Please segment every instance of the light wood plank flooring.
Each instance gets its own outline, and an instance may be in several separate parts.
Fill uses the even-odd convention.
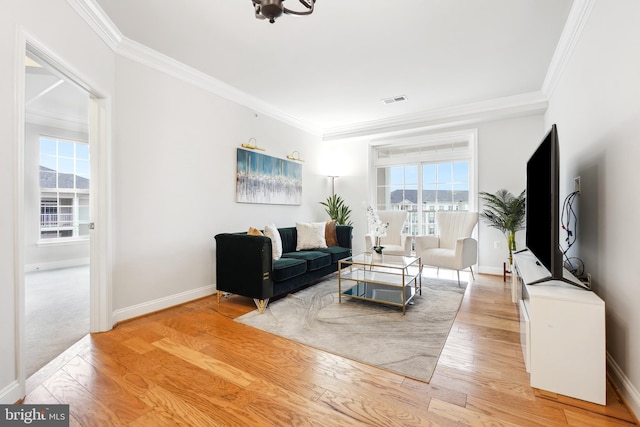
[[[109,332],[87,336],[28,380],[26,403],[70,403],[71,425],[86,426],[277,426],[462,426],[636,426],[633,418],[611,387],[608,391],[608,403],[605,407],[534,390],[530,387],[519,345],[519,328],[516,308],[510,301],[510,292],[501,277],[480,275],[468,286],[463,302],[430,383],[426,384],[304,346],[235,322],[233,318],[254,309],[252,300],[237,296],[226,297],[219,306],[213,296],[122,323]]]

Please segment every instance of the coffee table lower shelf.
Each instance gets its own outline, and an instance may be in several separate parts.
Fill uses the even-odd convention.
[[[364,282],[358,282],[348,289],[342,292],[342,296],[385,304],[393,306],[403,307],[403,315],[405,306],[409,304],[417,292],[415,286],[393,287],[374,283]],[[404,290],[404,299],[403,296],[403,288]]]
[[[379,303],[386,305],[402,307],[402,313],[406,315],[406,308],[411,302],[416,293],[421,293],[422,285],[421,274],[422,266],[420,257],[415,257],[399,255],[381,255],[369,253],[364,253],[339,261],[338,271],[338,295],[340,303],[343,296]]]

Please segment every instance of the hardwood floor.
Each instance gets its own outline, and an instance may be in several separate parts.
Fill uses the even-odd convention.
[[[519,327],[516,307],[510,301],[510,292],[499,276],[480,275],[468,287],[461,307],[430,383],[423,383],[301,345],[235,322],[234,318],[255,308],[251,300],[237,296],[226,297],[218,306],[215,295],[122,323],[109,332],[87,336],[28,380],[26,403],[70,403],[71,425],[88,426],[219,426],[362,426],[458,426],[462,425],[525,426],[636,426],[633,417],[610,387],[605,407],[535,390],[530,387],[519,344]]]

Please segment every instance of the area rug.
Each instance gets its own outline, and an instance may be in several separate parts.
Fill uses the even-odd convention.
[[[416,295],[403,316],[401,307],[388,306],[377,303],[342,297],[342,303],[338,303],[338,281],[335,275],[329,279],[269,304],[262,316],[256,310],[237,318],[238,322],[344,357],[391,371],[398,374],[425,382],[429,382],[462,300],[466,284],[455,281],[430,278],[423,278],[422,295]]]

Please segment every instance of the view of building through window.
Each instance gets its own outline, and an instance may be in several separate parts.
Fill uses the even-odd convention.
[[[40,184],[40,239],[75,238],[89,235],[89,188],[90,178],[89,145],[83,142],[64,140],[41,136],[40,143],[39,180]]]
[[[475,132],[464,131],[425,136],[414,140],[411,144],[394,143],[375,147],[373,155],[376,178],[374,183],[376,210],[403,210],[408,212],[407,229],[403,232],[414,235],[431,235],[437,233],[435,222],[435,212],[445,210],[454,210],[467,211],[475,208],[475,175],[476,137]]]
[[[408,227],[407,233],[415,235],[435,234],[435,212],[443,210],[469,210],[469,164],[466,160],[461,162],[430,163],[419,165],[410,165],[383,167],[377,169],[378,197],[377,210],[404,210],[409,212]]]

